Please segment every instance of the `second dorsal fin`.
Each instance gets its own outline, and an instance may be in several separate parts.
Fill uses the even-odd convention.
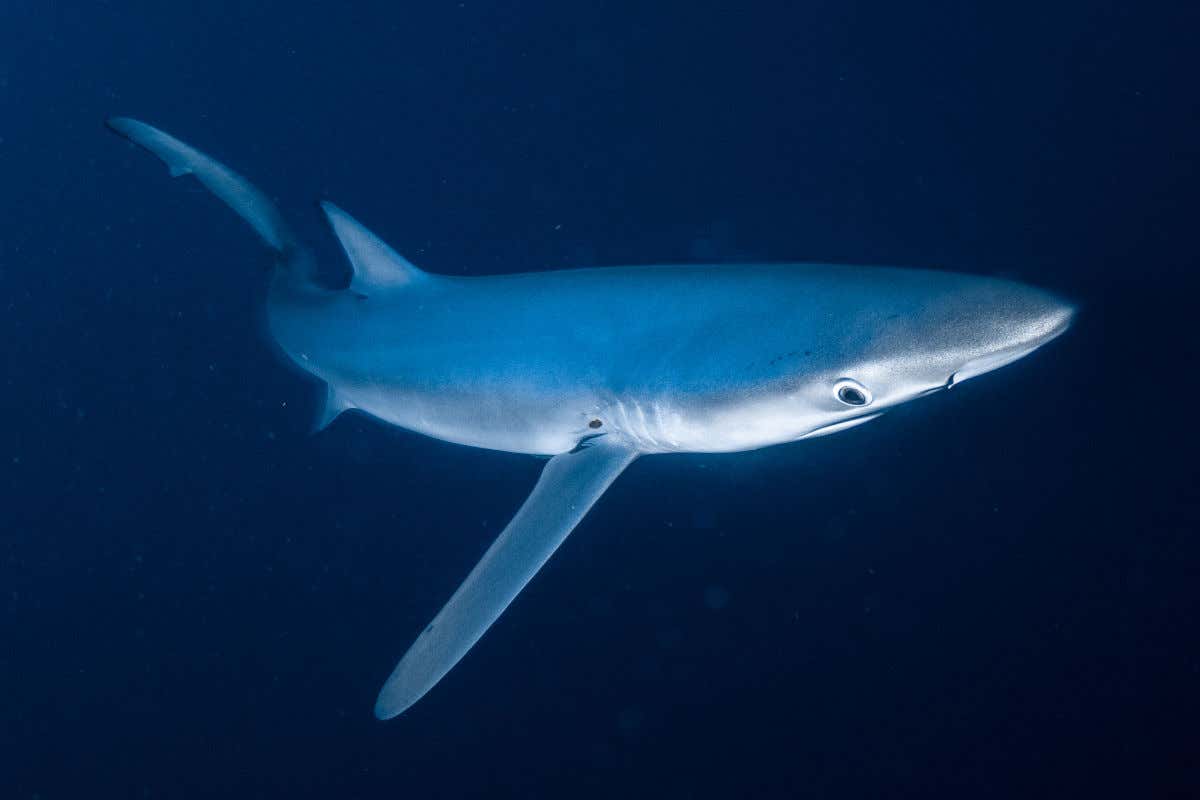
[[[352,290],[368,295],[381,289],[398,288],[426,279],[428,275],[410,263],[344,211],[330,202],[322,202],[321,206],[351,263],[353,274],[350,285]]]

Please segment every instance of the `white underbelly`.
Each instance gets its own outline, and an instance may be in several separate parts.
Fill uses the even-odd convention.
[[[389,390],[370,387],[352,387],[340,392],[353,407],[385,422],[444,441],[475,447],[536,455],[553,455],[569,451],[585,437],[597,432],[593,424],[596,417],[597,402],[586,398],[528,399],[518,396],[483,393],[447,392],[430,394],[401,390]]]
[[[598,436],[616,436],[644,453],[687,452],[736,452],[795,440],[811,429],[793,404],[778,398],[734,404],[709,404],[665,398],[602,396],[584,390],[553,395],[547,393],[442,391],[428,392],[373,386],[337,387],[339,396],[356,408],[387,423],[452,443],[518,453],[553,455],[569,451],[588,438]]]
[[[805,420],[796,413],[795,405],[779,399],[732,404],[724,403],[710,405],[659,398],[641,402],[631,399],[613,401],[605,411],[611,418],[612,429],[631,441],[644,453],[691,452],[706,453],[743,451],[796,440],[805,430]]]

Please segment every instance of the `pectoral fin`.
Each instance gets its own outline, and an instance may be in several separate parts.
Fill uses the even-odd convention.
[[[636,451],[605,439],[550,459],[532,493],[455,593],[404,655],[381,690],[375,706],[375,716],[386,720],[401,713],[428,692],[475,644],[546,561],[620,473],[637,455]]]

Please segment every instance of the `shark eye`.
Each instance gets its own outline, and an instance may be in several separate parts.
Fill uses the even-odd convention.
[[[838,400],[847,405],[854,406],[864,406],[870,404],[872,397],[870,391],[863,385],[851,379],[845,378],[838,381],[834,387],[835,394]]]

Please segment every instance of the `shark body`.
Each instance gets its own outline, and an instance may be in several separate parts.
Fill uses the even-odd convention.
[[[328,386],[320,428],[347,409],[357,409],[390,424],[459,444],[551,457],[532,493],[483,558],[401,659],[381,691],[374,710],[381,720],[400,714],[432,688],[487,630],[624,468],[640,455],[671,452],[726,452],[746,450],[834,433],[875,419],[888,409],[1015,361],[1060,335],[1071,324],[1072,307],[1048,292],[1011,281],[932,270],[800,264],[706,265],[585,269],[473,278],[434,275],[417,269],[337,206],[322,204],[355,272],[347,290],[331,291],[314,282],[311,258],[266,197],[238,174],[171,136],[139,121],[112,119],[109,127],[163,159],[173,175],[192,174],[243,217],[278,254],[268,299],[269,330],[287,357]]]

